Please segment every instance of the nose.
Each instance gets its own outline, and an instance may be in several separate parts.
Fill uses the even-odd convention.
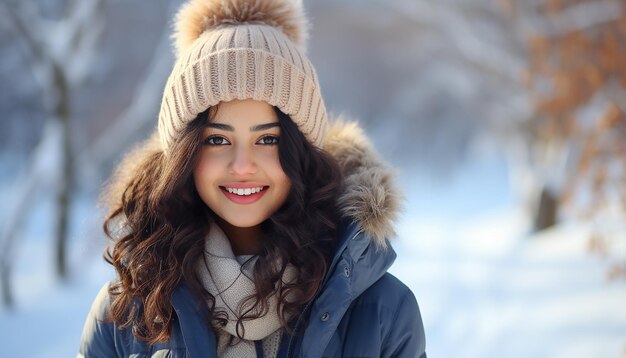
[[[235,151],[233,159],[230,165],[230,172],[236,175],[244,176],[257,173],[257,166],[252,152],[246,148],[237,147]]]

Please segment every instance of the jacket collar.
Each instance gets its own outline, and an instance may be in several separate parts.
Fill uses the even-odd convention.
[[[217,350],[217,346],[215,336],[210,330],[207,324],[208,310],[206,303],[198,299],[184,282],[180,282],[174,290],[172,294],[172,304],[177,316],[177,322],[180,328],[181,337],[184,344],[190,357],[212,357]]]
[[[300,356],[322,356],[332,336],[353,300],[384,275],[397,256],[388,243],[388,239],[395,235],[392,222],[397,218],[401,200],[401,196],[393,182],[393,173],[378,156],[357,124],[344,121],[340,119],[330,125],[324,147],[338,162],[344,175],[344,189],[338,200],[342,217],[339,227],[337,249],[319,295],[309,308],[311,312],[303,312],[302,316],[310,315],[309,323],[304,328],[304,334],[289,340],[289,352],[300,352]],[[298,330],[298,322],[294,329]]]

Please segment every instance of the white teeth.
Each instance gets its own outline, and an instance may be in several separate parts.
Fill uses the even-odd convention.
[[[230,193],[232,193],[238,195],[245,196],[260,192],[264,188],[262,187],[257,187],[255,188],[244,188],[246,189],[240,188],[226,188],[226,190]]]

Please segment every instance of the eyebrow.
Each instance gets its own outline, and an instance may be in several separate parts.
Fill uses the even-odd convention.
[[[278,127],[280,126],[279,122],[270,122],[272,123],[261,124],[253,126],[248,129],[251,131],[260,131],[269,129],[274,127]],[[221,123],[214,123],[210,122],[212,123],[207,123],[206,127],[211,128],[227,131],[234,131],[234,127],[230,125]]]
[[[260,131],[269,129],[274,127],[278,127],[280,126],[279,122],[270,122],[272,123],[261,124],[250,127],[250,131]]]

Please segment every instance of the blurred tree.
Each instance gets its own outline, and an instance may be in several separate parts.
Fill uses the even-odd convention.
[[[511,181],[532,222],[532,228],[536,231],[551,227],[564,216],[564,203],[573,203],[590,217],[607,217],[608,211],[622,216],[617,222],[623,222],[626,198],[624,109],[626,105],[625,95],[626,3],[620,0],[448,0],[440,2],[396,1],[384,4],[385,9],[395,13],[395,22],[409,20],[421,26],[422,32],[419,36],[430,40],[422,41],[420,52],[429,54],[455,78],[449,84],[457,94],[454,99],[470,117],[480,120],[490,135],[498,140],[509,160]],[[383,4],[381,0],[368,0],[369,4]]]
[[[151,2],[147,12],[145,3],[103,3],[103,0],[38,2],[34,0],[23,2],[0,0],[0,18],[8,19],[0,24],[16,35],[14,42],[24,47],[25,57],[40,86],[45,106],[47,119],[38,144],[30,153],[28,161],[14,181],[10,197],[6,205],[10,208],[0,224],[0,280],[5,305],[12,305],[10,278],[20,227],[33,209],[41,200],[37,196],[43,190],[53,189],[63,193],[64,200],[57,200],[54,209],[57,229],[55,235],[55,258],[56,272],[63,278],[69,274],[66,256],[71,192],[82,189],[89,193],[99,191],[104,178],[109,176],[111,166],[125,150],[155,126],[154,117],[158,112],[163,86],[172,64],[169,36],[172,30],[163,21],[172,17],[181,0],[167,0]],[[48,74],[56,66],[61,79],[58,83]],[[91,132],[85,124],[90,121],[98,122],[100,128]],[[17,121],[26,128],[30,128],[20,111]],[[82,38],[90,38],[90,46],[77,47]],[[69,167],[70,177],[63,177],[60,168]],[[74,148],[63,148],[64,138],[69,140]],[[15,73],[15,81],[19,82],[24,78],[24,73]],[[108,47],[104,56],[97,54],[103,45]],[[84,117],[79,121],[71,121],[77,113]],[[62,117],[73,131],[66,132]],[[111,102],[111,98],[124,99],[124,103]],[[84,138],[88,138],[80,148],[77,142]],[[44,24],[40,26],[29,26],[32,21]],[[103,13],[111,14],[111,19],[104,19]],[[98,39],[107,36],[102,46]]]
[[[467,107],[480,102],[481,92],[472,90],[473,77],[470,72],[458,71],[458,59],[450,55],[450,44],[445,38],[441,27],[445,22],[437,23],[429,2],[406,0],[391,1],[371,0],[317,0],[305,1],[309,15],[314,21],[310,38],[309,55],[317,70],[327,107],[331,113],[343,113],[356,118],[362,123],[374,141],[380,143],[379,151],[407,175],[424,175],[440,184],[452,176],[473,153],[468,148],[482,125]]]
[[[529,40],[530,56],[529,65],[525,83],[533,97],[537,113],[530,125],[533,134],[546,143],[556,143],[565,149],[568,165],[561,190],[551,193],[551,202],[571,204],[584,218],[598,222],[591,247],[610,246],[616,244],[609,239],[616,228],[608,219],[621,224],[626,216],[626,4],[622,1],[562,0],[549,0],[537,6],[537,12],[543,25],[543,31],[536,31]],[[623,265],[612,270],[612,275],[626,275]]]
[[[72,93],[82,86],[88,78],[90,65],[95,57],[103,29],[103,19],[102,12],[104,0],[58,1],[54,3],[47,3],[49,12],[59,14],[55,19],[43,15],[41,4],[34,1],[15,1],[3,0],[0,4],[3,19],[11,25],[10,29],[23,45],[25,60],[31,68],[40,86],[48,116],[42,136],[30,159],[27,167],[16,182],[15,204],[2,228],[0,239],[2,250],[0,265],[3,293],[3,300],[6,305],[11,305],[13,301],[9,282],[12,256],[11,249],[16,238],[16,232],[25,216],[35,191],[44,179],[54,181],[52,186],[56,191],[56,202],[54,212],[57,216],[55,234],[56,274],[65,279],[67,275],[66,249],[68,234],[69,214],[74,177],[74,170],[72,158],[71,117]]]

